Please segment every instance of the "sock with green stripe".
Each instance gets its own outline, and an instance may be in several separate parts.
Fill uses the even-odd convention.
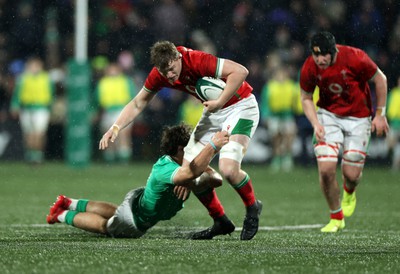
[[[78,213],[79,213],[78,211],[74,211],[68,210],[69,211],[64,211],[66,212],[64,222],[69,225],[74,226],[73,221],[73,220]]]
[[[70,204],[68,209],[74,211],[82,212],[86,212],[86,208],[89,201],[86,199],[72,199],[71,197],[71,204]]]
[[[248,175],[246,174],[245,178],[238,184],[233,186],[233,187],[240,196],[242,199],[246,207],[253,205],[255,202],[256,201],[253,188],[252,185],[252,181]]]

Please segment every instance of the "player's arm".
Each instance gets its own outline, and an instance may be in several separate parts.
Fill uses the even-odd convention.
[[[213,112],[217,111],[223,107],[230,99],[241,86],[245,80],[249,72],[244,66],[231,60],[224,59],[223,70],[222,68],[221,78],[226,78],[226,85],[221,95],[217,100],[213,101],[207,101],[205,105],[209,112]]]
[[[387,79],[384,73],[378,68],[376,73],[372,79],[375,85],[376,97],[376,114],[372,122],[372,132],[376,131],[377,136],[382,136],[383,134],[387,134],[389,130],[389,126],[387,122],[386,115],[387,88]]]
[[[325,134],[323,126],[320,123],[318,119],[317,114],[313,100],[313,93],[311,93],[307,92],[302,89],[301,90],[301,102],[303,109],[304,113],[310,122],[314,129],[314,131],[316,138],[318,142],[324,141],[324,136]]]
[[[210,162],[216,153],[229,141],[229,137],[228,132],[224,131],[215,133],[211,140],[195,158],[191,161],[189,165],[185,165],[180,168],[175,175],[173,180],[176,185],[188,186],[193,183],[193,180],[200,176],[204,171],[209,170],[208,166]]]
[[[147,91],[142,88],[138,94],[125,106],[119,115],[117,119],[111,127],[103,136],[99,144],[99,149],[103,150],[107,148],[109,140],[113,143],[117,137],[120,130],[121,130],[131,123],[144,109],[154,96],[155,94],[151,93]]]

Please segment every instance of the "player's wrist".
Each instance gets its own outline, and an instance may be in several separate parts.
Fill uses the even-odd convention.
[[[113,124],[111,128],[112,132],[117,134],[120,130],[120,126],[116,124]]]
[[[216,151],[220,150],[219,149],[211,139],[209,142],[209,143],[214,150]]]
[[[386,106],[379,107],[379,105],[376,109],[376,116],[380,116],[385,117],[386,115]]]

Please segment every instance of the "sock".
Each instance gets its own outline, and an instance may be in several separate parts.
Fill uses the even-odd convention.
[[[341,207],[340,209],[339,207],[339,209],[331,211],[330,212],[330,218],[332,219],[343,220],[344,218],[343,212]]]
[[[65,211],[61,214],[59,215],[61,215],[65,213],[65,223],[69,225],[74,226],[73,221],[74,217],[80,212],[76,211],[66,211],[68,210]],[[61,220],[60,221],[61,223]]]
[[[70,204],[68,209],[71,210],[81,212],[86,212],[86,208],[87,206],[88,200],[84,199],[71,199],[71,204]]]
[[[214,188],[210,188],[205,191],[198,193],[194,193],[201,203],[206,207],[208,211],[210,216],[214,219],[218,218],[224,215],[224,209],[218,198],[218,197]]]
[[[81,199],[79,200],[78,200],[76,208],[76,211],[81,212],[86,212],[86,208],[89,201],[85,199]]]
[[[238,184],[234,186],[233,186],[242,199],[243,202],[246,207],[253,205],[255,202],[256,201],[253,188],[252,186],[252,182],[249,176],[246,174],[245,178]]]
[[[64,210],[62,213],[57,216],[58,221],[62,223],[65,223],[65,218],[68,212],[68,210]]]
[[[349,190],[349,189],[346,184],[347,183],[343,183],[343,188],[348,194],[352,194],[355,190],[355,188],[351,190]]]

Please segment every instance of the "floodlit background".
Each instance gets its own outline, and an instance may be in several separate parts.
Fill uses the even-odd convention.
[[[125,74],[134,80],[137,90],[141,87],[147,73],[150,69],[148,48],[157,40],[168,39],[176,44],[204,50],[225,58],[230,58],[246,66],[250,72],[247,80],[254,88],[254,93],[262,104],[260,97],[263,86],[271,79],[273,71],[278,67],[284,67],[292,80],[296,82],[299,69],[309,52],[307,45],[309,37],[318,30],[329,30],[336,36],[337,42],[352,45],[364,49],[387,75],[389,91],[396,86],[400,68],[400,4],[395,0],[319,1],[285,0],[281,1],[218,1],[172,0],[155,1],[137,0],[88,1],[87,40],[87,61],[89,65],[89,118],[87,124],[90,134],[88,145],[89,161],[102,160],[96,148],[102,133],[95,115],[99,109],[91,105],[96,85],[109,62],[117,62],[122,66]],[[44,1],[23,0],[19,1],[0,1],[0,160],[23,160],[22,138],[18,121],[9,116],[9,105],[16,80],[22,71],[27,57],[36,56],[41,58],[56,85],[56,96],[52,108],[51,123],[47,133],[48,140],[45,151],[46,160],[63,160],[67,158],[67,136],[70,132],[66,126],[69,110],[67,106],[68,96],[69,62],[75,58],[75,29],[79,30],[84,26],[75,26],[76,1]],[[154,159],[158,152],[157,145],[160,131],[165,124],[175,124],[187,118],[182,116],[180,110],[187,97],[179,92],[165,90],[159,94],[150,107],[142,114],[130,131],[132,146],[132,160]],[[312,131],[300,112],[296,114],[297,136],[292,148],[296,165],[314,165],[311,144]],[[271,160],[271,142],[265,121],[261,122],[245,160],[249,162],[266,163]],[[391,151],[384,139],[372,138],[368,164],[376,163],[389,166],[391,159]]]

